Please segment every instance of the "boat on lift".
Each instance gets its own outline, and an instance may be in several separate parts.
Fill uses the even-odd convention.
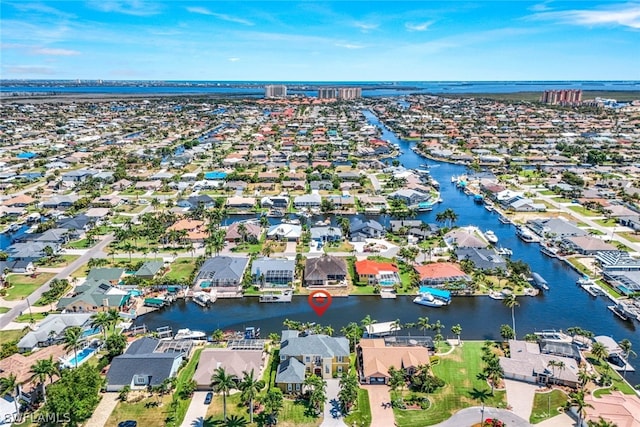
[[[484,236],[488,242],[492,244],[496,244],[498,242],[498,238],[492,230],[488,230],[484,232]]]

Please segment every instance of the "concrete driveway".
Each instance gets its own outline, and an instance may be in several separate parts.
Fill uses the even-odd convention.
[[[204,401],[208,392],[204,391],[198,391],[194,393],[194,394],[188,409],[181,427],[201,427],[203,426],[206,415],[208,409],[208,405],[204,404]]]
[[[469,426],[488,418],[496,418],[501,420],[509,427],[530,427],[532,426],[528,421],[523,419],[510,411],[502,409],[487,407],[470,407],[459,411],[447,420],[432,427],[458,427]]]
[[[338,398],[338,394],[340,390],[339,383],[339,379],[326,379],[327,385],[326,391],[327,399],[324,406],[324,418],[321,427],[346,427],[346,425],[343,421]]]
[[[390,427],[395,425],[393,410],[389,405],[391,400],[389,392],[389,387],[385,385],[361,385],[361,388],[368,390],[372,420],[371,425],[372,427],[376,426],[388,426]]]
[[[524,382],[505,379],[506,395],[508,404],[511,405],[513,413],[528,421],[531,415],[534,397],[536,392],[540,387],[534,384]]]
[[[572,427],[576,426],[577,422],[576,420],[566,413],[562,413],[542,422],[535,425],[538,427]]]
[[[93,413],[91,417],[87,422],[86,426],[99,427],[103,427],[106,423],[116,406],[119,401],[119,393],[111,392],[102,394],[102,398]],[[125,421],[123,420],[117,420],[120,421]]]

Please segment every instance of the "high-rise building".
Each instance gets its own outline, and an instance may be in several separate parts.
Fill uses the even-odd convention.
[[[318,89],[318,99],[333,99],[350,100],[360,98],[362,97],[362,89],[358,87],[346,87],[336,88],[326,87],[322,87]]]
[[[571,90],[566,89],[562,90],[548,90],[544,92],[541,98],[541,102],[546,104],[559,105],[577,105],[581,104],[582,100],[582,90]]]
[[[265,88],[265,98],[285,98],[287,95],[287,87],[284,85],[266,85]]]

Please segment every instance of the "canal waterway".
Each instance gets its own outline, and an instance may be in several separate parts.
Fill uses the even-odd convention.
[[[170,326],[175,330],[186,327],[211,332],[216,329],[239,330],[247,326],[259,326],[264,336],[271,332],[280,332],[285,318],[306,322],[315,322],[331,326],[337,331],[351,321],[358,322],[368,315],[379,321],[417,322],[418,317],[428,317],[433,322],[439,319],[445,326],[441,332],[447,337],[453,337],[450,331],[452,325],[461,324],[463,339],[500,339],[499,330],[502,324],[511,324],[511,311],[499,301],[484,297],[454,297],[451,305],[440,308],[423,307],[411,302],[413,297],[401,296],[394,300],[385,300],[372,296],[334,298],[331,307],[319,318],[310,308],[305,297],[294,297],[291,304],[261,304],[256,297],[230,300],[220,299],[207,310],[191,302],[180,301],[158,311],[137,318],[136,324],[145,324],[153,330],[161,326]],[[451,177],[467,173],[465,166],[434,161],[422,158],[411,150],[412,142],[400,140],[390,131],[383,129],[382,139],[398,144],[403,152],[398,159],[406,168],[420,168],[424,164],[428,164],[431,175],[439,182],[443,202],[435,206],[432,212],[420,212],[417,218],[433,223],[438,212],[451,208],[458,214],[457,226],[475,225],[483,231],[493,230],[498,237],[500,246],[513,249],[512,259],[525,261],[549,283],[550,291],[535,297],[522,297],[517,300],[521,304],[515,310],[517,335],[521,338],[524,334],[547,329],[564,329],[577,325],[598,335],[611,336],[617,341],[627,338],[631,340],[634,349],[640,354],[640,335],[637,324],[619,319],[607,307],[612,302],[604,297],[592,297],[575,284],[580,275],[560,260],[549,258],[539,252],[539,244],[522,242],[516,235],[514,225],[499,223],[497,214],[488,211],[451,184]],[[631,384],[640,383],[640,374],[626,373]],[[371,124],[381,125],[373,114],[364,112]],[[640,369],[639,358],[629,360],[636,370]],[[414,329],[405,333],[418,335],[423,333]]]

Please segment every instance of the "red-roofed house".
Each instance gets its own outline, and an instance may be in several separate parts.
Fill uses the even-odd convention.
[[[358,280],[362,282],[365,281],[372,285],[378,284],[382,286],[392,286],[400,282],[400,278],[398,274],[398,268],[395,264],[370,260],[363,260],[355,262],[355,268],[358,275]]]
[[[441,262],[442,263],[437,263],[415,266],[414,268],[419,275],[421,284],[433,286],[440,285],[450,282],[459,281],[463,281],[467,282],[471,280],[470,276],[463,272],[458,265],[453,263]]]

